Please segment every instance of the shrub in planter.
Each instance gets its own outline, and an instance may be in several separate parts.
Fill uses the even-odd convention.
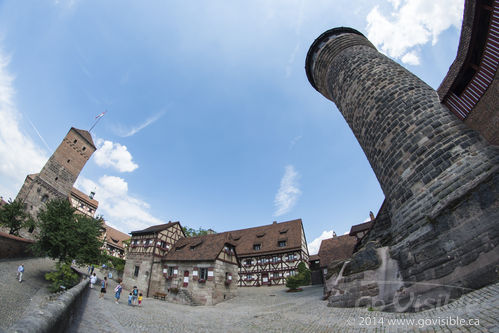
[[[301,285],[302,281],[300,276],[299,274],[295,276],[289,276],[286,280],[286,287],[287,287],[291,290],[297,290],[300,285]]]

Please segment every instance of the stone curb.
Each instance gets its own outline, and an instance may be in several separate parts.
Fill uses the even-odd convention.
[[[5,331],[5,333],[40,333],[65,332],[70,325],[76,311],[81,304],[85,296],[88,295],[89,287],[88,289],[89,279],[85,279],[77,285],[58,297],[58,299],[49,303],[43,308],[30,312]]]

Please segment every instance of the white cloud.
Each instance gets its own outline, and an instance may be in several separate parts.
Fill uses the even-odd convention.
[[[130,129],[126,129],[122,127],[118,127],[116,130],[118,135],[119,135],[123,137],[127,137],[132,136],[148,126],[152,124],[162,117],[163,116],[165,112],[160,112],[153,116],[148,118],[141,124]]]
[[[280,187],[276,195],[274,200],[274,204],[276,208],[274,215],[276,217],[280,216],[288,212],[293,208],[297,201],[301,193],[300,189],[298,187],[298,181],[299,175],[291,164],[285,167],[285,172],[282,178],[280,183]]]
[[[20,127],[20,121],[22,117],[16,107],[14,100],[15,90],[13,84],[14,79],[7,69],[9,62],[9,58],[0,51],[0,179],[2,180],[0,186],[0,195],[5,197],[14,199],[23,183],[27,174],[40,171],[47,159],[44,150],[37,146],[30,137],[23,132]]]
[[[332,238],[334,233],[335,233],[333,229],[328,231],[323,231],[320,236],[316,238],[307,245],[308,246],[308,250],[310,255],[317,254],[320,248],[320,247],[322,240]]]
[[[368,39],[378,48],[389,56],[398,59],[406,63],[413,65],[419,64],[419,58],[414,48],[427,44],[430,40],[433,45],[438,41],[438,36],[444,31],[452,26],[460,28],[462,17],[464,1],[454,0],[442,0],[438,1],[430,0],[389,0],[393,7],[393,12],[388,15],[381,13],[378,6],[374,7],[367,16],[367,25]]]
[[[76,185],[85,193],[96,192],[95,198],[99,203],[98,214],[103,215],[106,220],[106,222],[124,232],[143,229],[152,225],[165,223],[149,213],[150,206],[145,202],[128,194],[128,183],[123,178],[104,175],[99,179],[97,183],[89,179],[83,177],[79,177]]]
[[[301,135],[294,137],[291,141],[289,146],[289,150],[292,150],[296,144],[296,143],[302,139],[302,135]]]
[[[121,172],[131,172],[138,168],[138,165],[132,161],[132,156],[125,146],[118,143],[114,143],[111,141],[101,139],[97,139],[97,146],[98,148],[94,154],[94,160],[96,164],[102,167],[112,167],[117,170]]]

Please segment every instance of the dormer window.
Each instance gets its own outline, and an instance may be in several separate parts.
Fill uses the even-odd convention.
[[[286,245],[286,240],[279,240],[278,243],[278,247],[285,247]]]
[[[76,138],[73,142],[73,144],[76,144],[77,143],[77,139]]]
[[[255,236],[258,238],[262,238],[264,235],[265,237],[265,233],[260,233]]]
[[[283,229],[279,231],[280,234],[284,234],[287,233],[288,229]]]
[[[253,247],[254,250],[256,251],[261,249],[261,244],[254,244]]]
[[[179,251],[183,249],[186,245],[186,244],[179,246],[174,249],[177,251]]]

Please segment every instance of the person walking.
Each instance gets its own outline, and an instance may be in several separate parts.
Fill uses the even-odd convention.
[[[18,266],[17,275],[17,277],[20,283],[22,282],[23,275],[24,271],[24,264],[20,264],[22,265]]]
[[[90,288],[93,289],[95,284],[97,281],[96,273],[93,273],[93,275],[91,275],[90,280]]]
[[[122,290],[122,282],[119,282],[119,283],[114,290],[115,292],[115,299],[116,299],[115,303],[118,304],[119,302],[120,297]]]
[[[137,301],[139,292],[137,286],[134,286],[132,292],[132,301],[133,305],[137,305]]]
[[[94,265],[91,265],[90,275],[91,273],[91,276],[94,272]]]
[[[104,277],[104,278],[101,283],[101,291],[99,297],[100,298],[104,298],[104,294],[105,295],[108,282],[107,281],[107,277]]]

